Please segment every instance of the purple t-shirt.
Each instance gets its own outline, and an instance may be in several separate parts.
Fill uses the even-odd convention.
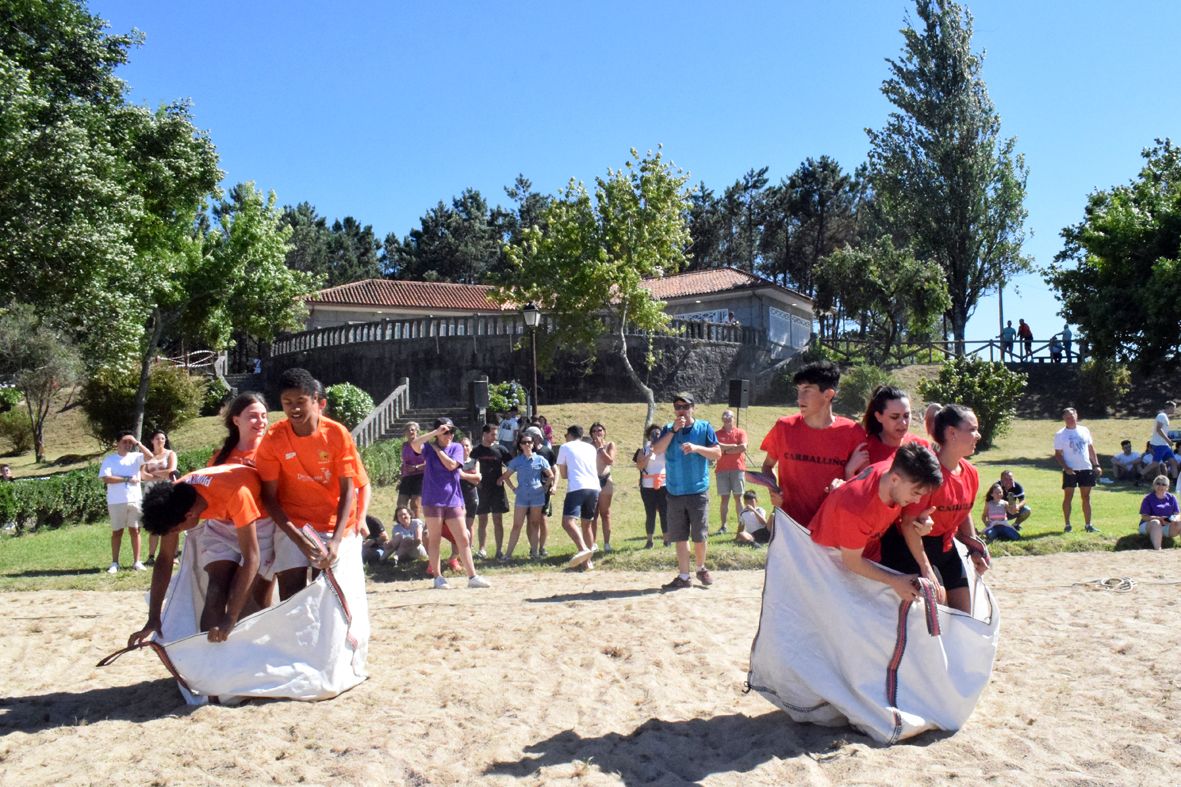
[[[1179,513],[1178,502],[1177,498],[1171,493],[1167,493],[1163,499],[1157,497],[1155,493],[1150,493],[1143,499],[1140,510],[1141,515],[1163,517],[1167,518]]]
[[[408,439],[402,446],[401,456],[402,460],[401,473],[402,477],[421,475],[423,472],[423,467],[425,451],[421,454],[414,452]]]
[[[429,445],[424,445],[422,454],[425,458],[425,470],[422,491],[422,505],[457,507],[463,507],[463,497],[460,482],[460,468],[449,472],[442,464],[437,455],[435,448]],[[443,451],[461,466],[464,464],[463,446],[453,441]]]

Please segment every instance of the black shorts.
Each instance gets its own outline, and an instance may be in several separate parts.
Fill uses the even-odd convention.
[[[1076,470],[1071,474],[1064,471],[1062,475],[1062,489],[1075,488],[1090,488],[1095,486],[1095,476],[1093,470]]]
[[[922,538],[924,550],[931,565],[938,572],[945,589],[967,588],[968,584],[962,560],[953,542],[952,549],[943,552],[943,538],[927,536]],[[910,574],[920,574],[920,569],[897,526],[891,526],[881,538],[881,564],[897,571]]]
[[[770,528],[764,527],[751,533],[750,534],[755,543],[764,544],[769,543],[771,536]]]
[[[508,513],[509,508],[506,489],[504,485],[493,484],[488,486],[480,485],[476,513],[480,515]]]
[[[415,474],[417,475],[406,476],[401,479],[398,486],[398,494],[411,497],[416,497],[421,496],[424,474]]]
[[[466,514],[467,517],[475,516],[478,508],[479,498],[478,490],[476,486],[463,483],[461,487]]]

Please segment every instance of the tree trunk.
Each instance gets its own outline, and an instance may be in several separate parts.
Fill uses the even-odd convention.
[[[39,402],[36,415],[32,403],[32,397],[27,392],[25,396],[26,401],[26,405],[33,433],[35,460],[38,464],[44,462],[44,439],[43,432],[45,417],[40,414],[41,406]]]
[[[955,342],[955,353],[957,357],[963,357],[965,354],[965,334],[967,318],[967,308],[954,303],[950,312],[952,332]]]
[[[137,440],[142,439],[142,435],[145,405],[152,363],[164,328],[164,321],[157,308],[152,315],[145,347],[141,359],[140,376],[133,404],[133,417],[131,429]]]
[[[617,351],[627,373],[632,382],[644,396],[647,407],[645,422],[645,427],[653,423],[656,408],[654,394],[651,388],[645,384],[633,367],[627,354],[627,347],[625,330],[626,322],[626,311],[620,316],[618,328],[618,344]]]

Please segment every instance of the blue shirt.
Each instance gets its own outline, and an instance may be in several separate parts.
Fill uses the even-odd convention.
[[[707,447],[717,446],[718,442],[714,429],[706,420],[695,420],[692,425],[683,429],[676,430],[665,452],[666,464],[666,486],[669,494],[674,496],[707,493],[709,486],[709,461],[698,454],[684,454],[681,447],[685,442]],[[662,436],[674,431],[672,423],[664,425]]]
[[[522,454],[515,457],[507,463],[507,467],[515,472],[517,476],[518,494],[527,490],[538,491],[543,491],[543,484],[542,480],[544,471],[550,468],[549,461],[534,452],[531,458],[527,458]]]

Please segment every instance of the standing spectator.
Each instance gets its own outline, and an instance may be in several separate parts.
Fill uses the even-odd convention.
[[[1072,362],[1072,345],[1073,335],[1068,324],[1064,324],[1061,334],[1062,345],[1065,353],[1067,363]]]
[[[463,449],[464,463],[461,469],[460,480],[465,509],[465,523],[470,543],[475,544],[475,524],[479,498],[478,489],[480,478],[478,463],[471,455],[473,449],[471,439],[466,435],[460,440],[460,444]]]
[[[503,444],[498,442],[498,431],[496,426],[485,424],[481,434],[481,443],[472,450],[471,457],[477,461],[481,478],[478,489],[478,548],[477,557],[487,558],[486,546],[488,517],[492,516],[495,545],[495,560],[500,561],[503,557],[503,542],[504,538],[503,515],[509,511],[508,500],[502,477],[505,465],[512,457],[512,451],[504,448]],[[515,427],[511,433],[517,434]]]
[[[723,454],[713,428],[707,421],[694,419],[695,402],[689,393],[680,393],[672,399],[676,418],[663,428],[661,436],[654,445],[654,452],[665,455],[668,496],[669,540],[677,546],[678,577],[662,586],[662,590],[676,590],[690,587],[690,560],[688,542],[692,539],[697,567],[696,576],[703,586],[713,585],[713,578],[706,565],[708,517],[709,462],[717,460]]]
[[[1005,469],[1000,476],[1000,484],[1003,490],[1007,508],[1007,519],[1011,521],[1014,528],[1020,530],[1021,524],[1031,516],[1032,511],[1026,503],[1026,496],[1022,485],[1016,481],[1011,471]]]
[[[777,466],[779,493],[771,492],[771,502],[801,525],[812,522],[833,480],[851,478],[857,468],[864,467],[868,454],[865,430],[853,421],[833,414],[832,401],[836,394],[840,378],[840,370],[828,360],[805,365],[793,377],[799,409],[799,414],[779,418],[763,440],[761,447],[766,453],[761,471],[768,474]]]
[[[1170,482],[1167,476],[1161,475],[1153,480],[1153,491],[1143,498],[1140,509],[1141,519],[1138,532],[1149,537],[1154,550],[1162,549],[1162,536],[1176,537],[1181,534],[1181,511],[1176,497],[1168,491]]]
[[[1169,418],[1176,412],[1176,402],[1171,400],[1166,402],[1161,410],[1155,417],[1152,433],[1148,441],[1153,458],[1156,462],[1165,465],[1168,476],[1173,477],[1178,477],[1178,459],[1173,449],[1173,443],[1169,436],[1170,423]]]
[[[653,452],[653,445],[659,439],[662,430],[660,426],[652,424],[648,428],[643,446],[633,455],[633,461],[640,473],[640,492],[645,511],[645,527],[647,538],[644,549],[652,549],[656,520],[658,516],[665,546],[668,546],[667,507],[667,494],[664,455]]]
[[[502,484],[508,484],[511,476],[516,473],[517,483],[513,523],[504,559],[506,563],[511,559],[522,528],[528,518],[526,534],[530,547],[530,559],[537,559],[539,555],[539,533],[545,499],[545,487],[552,482],[553,473],[547,460],[534,452],[535,439],[533,430],[525,430],[518,436],[518,446],[520,453],[509,461],[501,478]]]
[[[734,413],[728,409],[722,412],[722,428],[715,433],[723,453],[716,463],[715,474],[717,491],[720,498],[720,525],[718,533],[727,533],[729,503],[732,495],[737,518],[741,516],[743,509],[742,496],[745,489],[744,483],[746,466],[745,455],[747,448],[747,433],[734,425]]]
[[[544,440],[547,447],[552,447],[553,443],[553,430],[546,417],[539,414],[537,418],[540,427],[543,433]]]
[[[600,490],[597,472],[596,451],[592,445],[583,441],[583,428],[578,425],[571,425],[567,431],[565,441],[558,451],[556,464],[562,477],[568,480],[567,490],[563,503],[563,527],[576,546],[576,551],[566,565],[572,567],[585,563],[588,569],[594,568],[590,560],[593,552],[584,535],[588,532],[596,509]]]
[[[1023,319],[1019,319],[1019,327],[1017,332],[1018,336],[1021,341],[1021,361],[1032,359],[1033,355],[1033,351],[1032,347],[1033,341],[1033,336],[1031,328]]]
[[[119,571],[119,555],[124,528],[130,530],[134,570],[142,571],[147,569],[140,559],[140,524],[142,513],[141,469],[151,456],[150,450],[136,439],[129,430],[119,433],[116,452],[105,457],[99,469],[99,477],[106,486],[107,502],[112,528],[111,545],[112,561],[107,571],[110,575]]]
[[[1070,522],[1074,489],[1079,488],[1086,532],[1098,533],[1097,529],[1093,526],[1090,493],[1102,471],[1096,453],[1092,437],[1088,429],[1078,423],[1077,411],[1073,408],[1066,408],[1063,412],[1064,427],[1055,434],[1053,443],[1056,460],[1063,469],[1062,486],[1064,493],[1063,506],[1064,532],[1070,533],[1073,527]]]
[[[177,454],[172,448],[166,432],[160,430],[156,430],[151,433],[149,441],[152,456],[145,464],[141,472],[144,480],[143,492],[145,493],[155,486],[170,483],[178,477],[177,468]],[[161,537],[150,533],[148,554],[144,565],[153,565]]]
[[[1005,354],[1007,353],[1010,361],[1014,361],[1014,344],[1017,337],[1017,331],[1013,327],[1010,319],[1005,328],[1002,329],[1000,337],[1002,341],[1001,354],[1003,363]]]
[[[419,518],[421,514],[421,496],[425,458],[421,452],[416,452],[413,447],[420,428],[418,422],[409,422],[405,428],[403,445],[401,451],[401,466],[397,505],[408,507],[413,518]]]
[[[604,540],[604,552],[612,552],[611,537],[611,519],[610,508],[615,488],[611,478],[612,469],[617,455],[616,443],[607,440],[605,427],[602,423],[596,422],[590,426],[590,441],[596,450],[596,468],[599,480],[600,490],[595,516],[592,520],[590,530],[584,534],[593,551],[597,549],[598,525],[601,521]]]
[[[515,450],[517,436],[520,429],[520,421],[519,408],[515,404],[510,407],[509,413],[500,421],[496,434],[496,438],[503,449],[510,457]],[[500,477],[499,471],[496,477]]]
[[[548,556],[546,545],[548,538],[548,519],[552,514],[552,495],[556,480],[553,474],[556,463],[556,453],[548,443],[540,427],[531,426],[524,431],[534,437],[534,453],[545,459],[550,464],[551,474],[548,483],[544,484],[544,502],[537,525],[538,558],[543,558]],[[526,524],[527,529],[531,527],[528,520]]]

